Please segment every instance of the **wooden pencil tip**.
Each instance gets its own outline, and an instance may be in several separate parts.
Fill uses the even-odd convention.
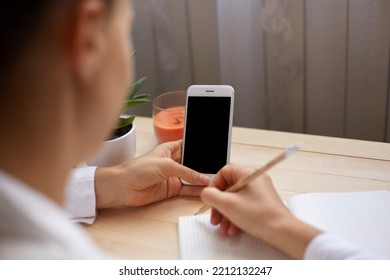
[[[204,205],[200,208],[199,209],[194,215],[195,215],[195,216],[204,212],[208,209],[210,208],[206,205]]]

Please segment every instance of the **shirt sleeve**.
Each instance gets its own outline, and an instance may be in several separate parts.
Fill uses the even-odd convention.
[[[316,236],[309,244],[305,251],[304,259],[311,260],[360,260],[381,259],[385,258],[377,255],[362,248],[356,244],[350,241],[329,233],[324,232]]]
[[[80,222],[89,224],[93,223],[96,217],[96,199],[95,195],[94,182],[96,167],[82,167],[73,169],[68,180],[66,191],[66,209],[71,219],[76,222]]]

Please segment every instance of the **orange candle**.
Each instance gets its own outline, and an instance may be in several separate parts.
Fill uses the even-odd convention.
[[[159,112],[154,115],[154,128],[155,134],[159,142],[166,142],[171,141],[178,140],[183,138],[184,124],[184,120],[185,106],[175,106],[163,110]]]

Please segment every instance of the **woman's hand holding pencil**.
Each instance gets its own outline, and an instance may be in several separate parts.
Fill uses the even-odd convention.
[[[280,249],[294,258],[303,258],[305,249],[309,243],[320,231],[304,223],[293,216],[279,196],[274,187],[271,178],[265,172],[278,163],[296,151],[298,147],[291,147],[286,150],[280,155],[259,169],[229,165],[225,166],[221,171],[216,174],[210,183],[210,187],[205,188],[200,195],[202,199],[208,206],[206,207],[212,207],[211,218],[211,224],[219,226],[219,232],[223,235],[236,235],[242,230],[257,238],[261,239],[273,246]]]
[[[287,158],[293,154],[298,151],[299,147],[296,145],[292,145],[276,157],[263,166],[245,177],[244,177],[239,180],[233,185],[224,191],[229,192],[236,192],[246,187],[248,183],[249,183],[258,177],[264,174],[270,169],[280,162]],[[208,205],[205,205],[199,209],[195,214],[196,215],[200,214],[204,212],[210,208]]]

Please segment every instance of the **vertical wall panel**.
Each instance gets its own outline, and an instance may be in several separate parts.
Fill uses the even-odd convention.
[[[192,57],[194,76],[194,84],[218,84],[220,80],[219,75],[219,46],[218,42],[217,11],[216,0],[188,0],[188,8],[190,27]]]
[[[133,4],[135,13],[135,19],[133,29],[133,38],[134,48],[136,51],[135,61],[136,79],[146,76],[148,80],[142,89],[142,92],[149,93],[154,93],[158,91],[157,72],[157,68],[151,67],[157,63],[155,55],[156,51],[155,49],[154,32],[154,28],[152,21],[148,4],[150,4],[151,0],[133,0]],[[138,115],[151,116],[152,108],[150,104],[129,109],[129,111],[136,113]]]
[[[385,141],[389,142],[390,144],[390,60],[389,58],[389,63],[388,84],[388,96],[387,105],[388,103],[387,110],[387,127],[386,136],[387,136]]]
[[[346,53],[347,22],[346,18],[347,12],[347,0],[308,0],[306,3],[306,68],[307,72],[306,83],[306,94],[307,132],[313,134],[318,134],[334,136],[343,136],[344,126],[344,105],[345,101]]]
[[[386,120],[388,71],[389,64],[390,34],[389,30],[390,22],[390,2],[387,0],[354,0],[349,2],[349,29],[348,52],[348,91],[347,96],[346,137],[370,140],[385,141]]]
[[[389,110],[390,106],[390,89],[388,92],[388,99],[387,116],[387,129],[386,136],[387,136],[385,141],[389,142],[390,144],[390,108]],[[389,78],[389,82],[390,84],[390,80]]]
[[[305,77],[304,66],[305,62],[304,61],[305,42],[304,38],[305,28],[305,13],[304,15],[305,7],[305,0],[293,0],[290,4],[291,11],[292,37],[293,50],[297,56],[299,63],[298,74],[291,84],[291,95],[294,101],[291,108],[293,116],[291,131],[295,132],[304,133],[304,122],[305,118],[304,101]]]
[[[156,11],[162,13],[167,23],[157,36],[158,44],[165,42],[166,46],[162,46],[162,49],[166,48],[166,52],[167,57],[163,57],[165,53],[160,51],[163,55],[160,58],[160,66],[165,67],[160,73],[161,83],[161,91],[167,91],[181,89],[185,89],[193,83],[190,49],[190,45],[188,31],[188,24],[185,1],[181,0],[157,0],[166,2],[165,11]]]
[[[304,53],[304,0],[295,0],[293,1],[286,1],[276,9],[273,1],[266,1],[263,7],[263,27],[266,31],[266,85],[267,107],[266,105],[267,117],[267,129],[298,132],[303,132],[304,122],[304,75],[303,71]]]
[[[389,110],[390,106],[390,90],[389,88],[388,95],[388,99],[387,116],[387,131],[386,136],[387,136],[385,141],[386,141],[390,143],[390,108]],[[389,76],[389,82],[387,83],[390,83],[390,78]]]
[[[235,89],[235,108],[234,125],[264,128],[265,124],[264,72],[264,52],[263,33],[261,29],[260,14],[262,1],[256,0],[217,0],[218,20],[218,25],[220,68],[220,78],[222,84],[231,84]]]

